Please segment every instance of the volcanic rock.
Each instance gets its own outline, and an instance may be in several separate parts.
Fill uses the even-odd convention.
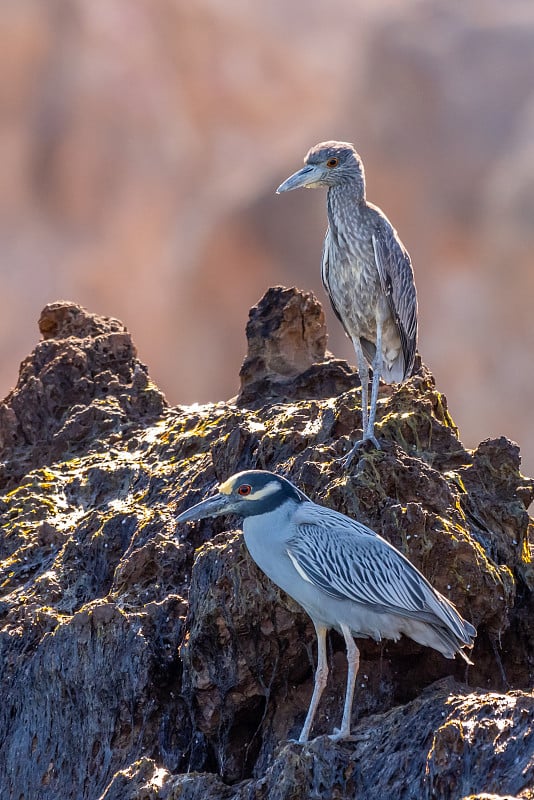
[[[534,483],[520,474],[520,447],[504,438],[485,441],[474,451],[464,449],[444,398],[424,364],[404,386],[381,386],[376,424],[382,450],[362,449],[348,472],[337,461],[361,429],[361,393],[355,371],[327,352],[323,313],[313,295],[279,287],[268,291],[251,313],[239,397],[226,403],[170,408],[138,359],[130,334],[119,321],[91,314],[71,302],[48,305],[39,321],[43,339],[22,365],[18,384],[0,407],[1,484],[0,513],[0,796],[9,800],[114,800],[354,798],[534,797],[534,701],[531,689],[534,666],[532,528],[527,509],[534,495]],[[211,492],[219,481],[245,468],[267,468],[286,475],[315,500],[365,522],[402,550],[479,630],[469,669],[409,640],[378,643],[363,641],[350,740],[333,744],[326,735],[340,721],[346,668],[342,638],[329,636],[330,679],[307,746],[291,743],[303,722],[312,689],[316,639],[308,616],[260,572],[248,554],[235,520],[220,518],[176,527],[175,515]]]

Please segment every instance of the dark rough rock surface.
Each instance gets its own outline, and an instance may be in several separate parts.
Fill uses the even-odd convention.
[[[237,405],[252,408],[260,408],[270,401],[285,402],[289,400],[318,399],[333,397],[360,385],[358,375],[344,362],[326,353],[327,337],[325,317],[321,306],[312,294],[295,294],[294,290],[276,286],[268,291],[250,313],[246,331],[248,351],[240,371],[241,386]]]
[[[444,399],[424,365],[403,387],[381,387],[376,426],[383,450],[364,450],[346,473],[334,459],[347,449],[361,422],[358,381],[353,368],[327,354],[323,312],[312,295],[278,287],[268,292],[251,312],[239,397],[227,403],[170,409],[138,360],[131,337],[119,321],[95,316],[69,302],[47,306],[39,322],[43,339],[22,365],[18,385],[0,406],[0,793],[1,800],[268,800],[367,798],[534,798],[534,578],[531,524],[527,510],[534,494],[533,482],[521,476],[519,447],[504,438],[485,441],[473,452],[463,448]],[[314,499],[365,521],[400,548],[479,630],[470,669],[408,640],[378,644],[362,641],[351,742],[333,743],[325,735],[340,721],[346,669],[343,642],[335,633],[329,637],[330,680],[312,732],[318,737],[304,747],[291,743],[304,718],[312,688],[315,639],[309,618],[255,567],[233,521],[220,519],[176,527],[175,514],[212,491],[218,481],[245,467],[269,468],[286,474]]]
[[[99,443],[102,448],[113,433],[125,434],[138,423],[146,424],[160,417],[166,405],[164,397],[150,380],[145,366],[137,360],[135,346],[129,333],[120,321],[91,314],[73,303],[58,302],[45,306],[39,320],[39,329],[43,338],[32,353],[21,365],[17,386],[0,405],[0,451],[3,463],[0,468],[0,490],[17,485],[25,474],[36,467],[85,452]]]

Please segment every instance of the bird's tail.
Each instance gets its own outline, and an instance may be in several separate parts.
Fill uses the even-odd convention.
[[[396,357],[393,361],[389,361],[385,358],[383,358],[381,377],[384,382],[388,384],[401,383],[407,379],[411,373],[412,367],[410,364],[408,370],[405,361],[404,351],[400,349]],[[371,367],[375,356],[376,349],[374,343],[361,337],[360,341],[365,357]]]
[[[437,601],[434,610],[439,619],[434,626],[435,631],[446,646],[450,649],[451,653],[450,657],[454,657],[454,654],[458,654],[469,664],[473,663],[465,652],[464,648],[472,649],[477,633],[475,627],[461,616],[453,604],[445,597],[436,591],[434,599]]]
[[[469,623],[462,619],[466,626],[473,632],[470,636],[466,636],[461,638],[453,634],[450,629],[435,625],[434,629],[444,646],[450,653],[448,657],[453,658],[457,653],[468,665],[474,665],[464,648],[470,649],[473,647],[474,639],[476,635],[476,630]]]
[[[392,361],[389,365],[384,358],[382,370],[382,378],[387,384],[400,383],[407,379],[408,375],[406,373],[404,356],[401,350],[393,363]]]

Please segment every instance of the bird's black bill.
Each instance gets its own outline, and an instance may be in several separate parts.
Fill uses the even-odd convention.
[[[177,523],[195,520],[199,520],[210,517],[216,516],[230,512],[230,506],[229,497],[219,493],[193,506],[179,515],[176,519]]]

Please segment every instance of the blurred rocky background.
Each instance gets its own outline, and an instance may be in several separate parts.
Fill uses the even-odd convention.
[[[0,395],[6,394],[16,381],[18,364],[34,343],[34,322],[44,304],[64,297],[124,320],[170,403],[215,400],[234,396],[245,346],[243,330],[249,308],[269,285],[298,285],[321,294],[319,264],[325,221],[325,197],[320,191],[275,197],[276,185],[299,166],[308,147],[325,137],[354,140],[367,166],[368,196],[389,215],[413,257],[420,302],[420,351],[449,400],[465,444],[472,447],[485,437],[504,434],[521,443],[524,472],[534,471],[534,391],[532,301],[534,285],[534,4],[529,0],[445,0],[281,2],[142,0],[3,0],[0,18],[0,98],[3,115],[0,143],[1,275],[0,310]],[[351,347],[328,309],[329,348],[354,363]]]

